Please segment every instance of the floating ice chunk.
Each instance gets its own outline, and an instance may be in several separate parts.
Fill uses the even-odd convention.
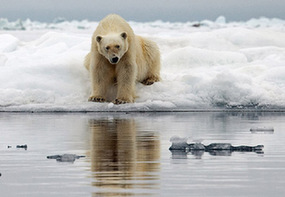
[[[274,132],[274,128],[272,127],[254,127],[249,130],[253,133],[257,132],[264,133],[273,133]]]
[[[57,155],[47,156],[47,159],[56,159],[56,161],[61,162],[73,162],[77,159],[81,158],[82,157],[86,157],[84,156],[80,156],[73,154],[64,154],[62,155]]]
[[[16,148],[21,148],[27,150],[28,146],[26,144],[24,145],[17,145]]]
[[[186,138],[182,138],[175,136],[170,139],[172,143],[171,147],[169,149],[173,154],[177,154],[177,152],[181,151],[190,152],[195,155],[199,155],[201,156],[204,152],[208,152],[213,155],[225,155],[223,154],[219,154],[223,152],[229,152],[225,154],[230,156],[230,153],[235,151],[242,152],[254,152],[258,153],[263,154],[262,150],[264,147],[263,145],[251,146],[243,146],[245,145],[239,146],[233,146],[229,143],[212,143],[208,145],[205,145],[201,143],[193,143],[187,144],[186,140],[188,139]]]

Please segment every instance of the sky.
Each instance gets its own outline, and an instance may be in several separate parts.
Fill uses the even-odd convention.
[[[92,21],[99,21],[105,16],[111,13],[119,14],[127,20],[131,21],[146,22],[159,20],[173,22],[199,21],[207,19],[210,20],[214,20],[220,16],[225,16],[228,21],[246,21],[252,18],[257,18],[264,17],[285,19],[285,0],[0,0],[0,18],[7,18],[10,22],[19,19],[28,19],[44,22],[52,22],[55,18],[62,17],[68,20],[82,20],[86,19]]]

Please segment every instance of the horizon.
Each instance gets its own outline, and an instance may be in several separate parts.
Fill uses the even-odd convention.
[[[119,14],[128,21],[143,22],[161,21],[166,22],[177,22],[200,21],[206,20],[215,21],[218,17],[223,16],[225,17],[227,22],[232,22],[247,21],[253,18],[277,18],[285,21],[285,11],[284,13],[285,3],[283,0],[273,0],[269,2],[266,0],[261,0],[257,2],[253,0],[250,0],[246,2],[239,2],[236,0],[215,0],[217,1],[202,0],[198,2],[192,2],[188,0],[181,0],[174,2],[170,0],[158,1],[160,0],[147,0],[134,2],[130,0],[108,0],[95,2],[91,0],[83,0],[79,2],[75,0],[62,0],[59,2],[56,0],[43,1],[33,0],[26,0],[25,2],[18,0],[9,0],[0,7],[0,18],[5,18],[9,21],[24,20],[29,19],[33,21],[45,22],[50,23],[59,18],[63,18],[67,21],[71,21],[75,20],[80,21],[84,20],[93,21],[99,21],[107,15],[113,13]]]
[[[172,21],[174,22],[159,19],[151,21],[142,21],[128,20],[126,19],[127,22],[146,23],[160,22],[165,23],[189,23],[187,22],[193,23],[197,22],[198,23],[205,21],[215,22],[219,23],[223,23],[224,20],[226,24],[227,23],[240,23],[247,22],[251,20],[260,20],[265,19],[272,20],[276,19],[278,20],[285,21],[285,19],[277,18],[279,17],[274,17],[270,18],[262,16],[253,18],[250,18],[246,20],[233,20],[231,21],[226,18],[227,17],[221,15],[220,17],[219,15],[216,19],[210,20],[212,19],[207,19],[187,21]],[[63,17],[61,17],[59,16],[50,21],[47,21],[33,20],[29,18],[18,18],[14,20],[9,20],[8,18],[0,17],[0,23],[2,19],[3,20],[7,20],[10,23],[17,23],[18,21],[23,22],[29,21],[34,22],[52,24],[52,23],[71,22],[81,22],[85,21],[90,22],[100,22],[104,17],[100,19],[96,20],[86,19],[73,19],[69,20]],[[117,13],[113,13],[111,14],[115,14]]]

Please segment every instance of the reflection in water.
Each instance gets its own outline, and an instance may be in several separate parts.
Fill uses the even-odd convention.
[[[98,196],[127,196],[132,195],[131,189],[135,188],[146,189],[155,188],[159,187],[159,177],[157,171],[159,171],[160,165],[159,161],[160,157],[160,143],[158,137],[152,132],[141,132],[137,133],[136,126],[136,122],[132,119],[102,119],[100,120],[90,120],[89,124],[91,131],[91,151],[90,155],[91,161],[91,171],[94,172],[95,180],[92,184],[99,190],[93,195]]]

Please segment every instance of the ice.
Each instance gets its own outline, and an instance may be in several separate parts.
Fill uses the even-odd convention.
[[[272,127],[253,127],[249,129],[251,130],[250,131],[253,133],[273,133],[274,132],[274,128]]]
[[[220,23],[221,24],[225,24],[226,22],[226,18],[223,16],[219,16],[216,20],[215,22],[219,24]]]
[[[17,47],[19,42],[19,40],[18,39],[8,34],[2,34],[0,37],[0,44],[1,42],[0,48],[0,52],[2,53],[15,51]],[[3,53],[2,56],[4,55]]]
[[[168,149],[173,150],[185,150],[188,146],[187,142],[188,138],[187,137],[183,138],[182,138],[178,136],[172,136],[170,139],[170,141],[172,144],[170,148]]]
[[[24,23],[23,25],[22,20],[18,20],[14,22],[10,22],[6,19],[0,18],[0,30],[25,30]]]
[[[56,159],[57,162],[68,162],[72,163],[77,159],[79,159],[86,156],[79,156],[75,154],[64,154],[62,155],[55,155],[47,156],[47,159]]]
[[[54,23],[42,23],[29,20],[10,22],[5,19],[0,19],[0,60],[0,111],[174,111],[226,109],[285,109],[285,21],[278,19],[252,19],[246,22],[226,22],[225,17],[220,17],[215,21],[207,21],[180,23],[172,23],[159,21],[144,23],[130,22],[136,34],[144,36],[157,42],[161,51],[162,64],[161,73],[162,81],[149,86],[137,84],[137,95],[136,102],[132,104],[116,105],[109,103],[92,103],[87,101],[90,94],[90,82],[89,75],[83,64],[84,57],[90,49],[91,36],[99,21],[66,21],[62,18],[56,19]]]

